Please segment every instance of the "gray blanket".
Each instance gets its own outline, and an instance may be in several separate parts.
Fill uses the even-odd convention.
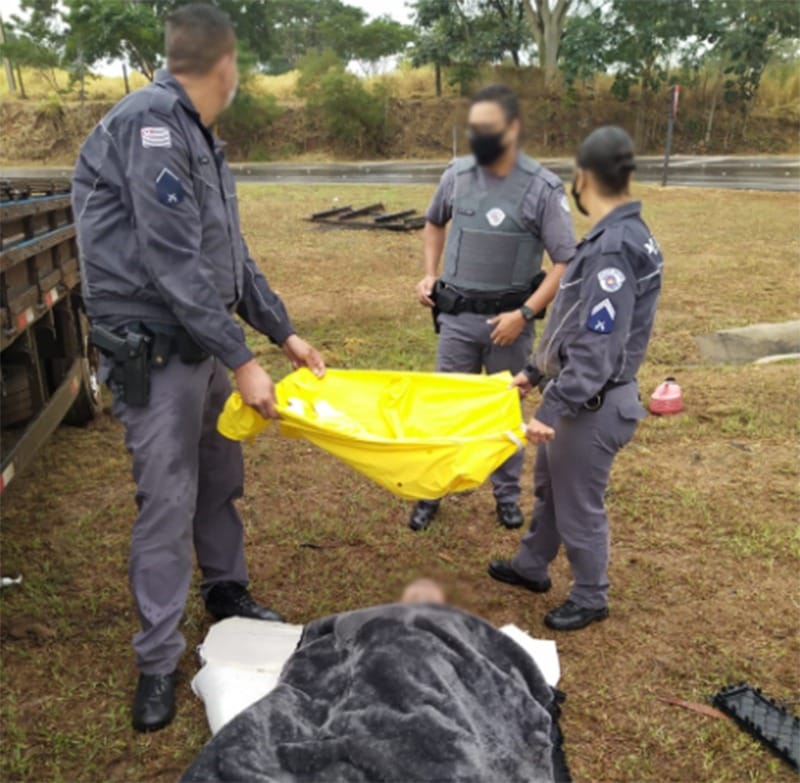
[[[229,722],[214,736],[183,776],[182,781],[322,783],[413,782],[530,783],[553,780],[550,731],[553,694],[534,662],[518,645],[484,620],[452,608],[442,606],[395,604],[335,615],[307,624],[298,648],[285,666],[277,688]]]

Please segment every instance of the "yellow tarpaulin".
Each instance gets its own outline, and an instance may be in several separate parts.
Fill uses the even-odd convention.
[[[276,385],[277,408],[281,416],[280,431],[286,436],[306,439],[339,458],[395,494],[406,499],[431,499],[476,487],[523,445],[524,433],[518,392],[510,387],[511,375],[507,372],[489,376],[477,375],[348,370],[328,370],[323,380],[303,368],[291,374]],[[219,418],[218,430],[232,440],[245,440],[261,432],[268,424],[255,410],[243,404],[238,393],[232,394]]]

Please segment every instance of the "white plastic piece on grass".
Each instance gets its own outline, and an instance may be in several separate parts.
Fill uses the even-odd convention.
[[[508,636],[526,651],[535,662],[542,673],[548,685],[555,688],[560,678],[560,666],[556,643],[555,641],[534,638],[513,624],[509,624],[498,629]]]
[[[0,577],[0,588],[8,587],[13,585],[17,585],[21,584],[23,579],[21,575],[15,578],[5,577]]]
[[[198,651],[203,666],[192,681],[192,689],[204,703],[210,728],[214,734],[235,716],[270,692],[276,686],[281,670],[296,648],[302,633],[302,626],[236,617],[232,617],[212,625]]]

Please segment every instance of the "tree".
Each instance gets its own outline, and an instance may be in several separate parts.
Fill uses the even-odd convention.
[[[532,42],[531,32],[526,19],[525,0],[482,0],[480,5],[485,15],[495,14],[497,18],[496,28],[499,39],[498,43],[504,51],[508,51],[516,67],[520,67],[521,63],[520,55],[522,51],[530,46]]]
[[[600,7],[593,7],[584,14],[573,14],[566,22],[560,49],[560,68],[569,92],[573,94],[575,81],[588,82],[598,73],[603,71],[607,65],[609,46],[608,26]]]
[[[414,39],[414,30],[390,18],[383,16],[362,25],[355,38],[354,44],[353,59],[357,60],[366,74],[374,71],[376,65],[383,59],[402,52]]]
[[[716,49],[724,64],[722,69],[724,97],[728,103],[738,103],[742,114],[742,137],[746,138],[747,124],[763,73],[769,61],[783,42],[789,39],[800,37],[800,15],[794,3],[771,0],[727,0],[723,6],[723,30],[719,36]],[[710,122],[706,137],[710,139]]]
[[[0,47],[0,56],[8,59],[14,65],[22,98],[26,97],[22,78],[21,67],[30,67],[39,71],[55,92],[60,89],[56,76],[56,69],[61,66],[63,59],[64,35],[57,25],[59,18],[56,8],[55,0],[24,0],[20,5],[21,12],[28,14],[27,19],[17,14],[11,17],[10,24],[5,34],[6,40]]]
[[[573,0],[524,0],[524,9],[534,39],[537,47],[539,63],[544,72],[546,81],[549,85],[554,81],[558,73],[557,66],[561,41],[564,31],[568,12],[573,4]],[[633,0],[643,6],[649,5],[639,0]]]
[[[152,5],[134,0],[64,0],[65,10],[64,21],[67,25],[66,52],[68,61],[85,63],[87,67],[106,59],[121,59],[152,81],[161,59],[163,46],[163,24]]]
[[[682,43],[690,38],[696,31],[695,21],[699,3],[706,0],[650,0],[646,4],[636,0],[612,0],[609,22],[609,41],[607,61],[615,73],[611,91],[618,100],[629,101],[633,85],[638,86],[639,92],[634,128],[634,139],[638,147],[649,141],[650,130],[646,125],[646,117],[654,97],[669,80],[670,64],[679,59]]]
[[[452,72],[451,81],[460,85],[462,93],[467,92],[481,65],[500,61],[508,52],[517,57],[525,42],[525,33],[514,21],[512,10],[514,6],[513,0],[499,0],[495,3],[484,0],[416,0],[413,6],[418,34],[411,61],[416,65],[431,63],[435,66],[437,95],[441,95],[442,68],[449,67]]]

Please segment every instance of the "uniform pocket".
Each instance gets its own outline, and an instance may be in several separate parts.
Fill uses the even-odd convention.
[[[638,400],[625,400],[618,405],[618,412],[620,417],[626,421],[633,421],[637,422],[643,420],[647,415],[647,411]]]

